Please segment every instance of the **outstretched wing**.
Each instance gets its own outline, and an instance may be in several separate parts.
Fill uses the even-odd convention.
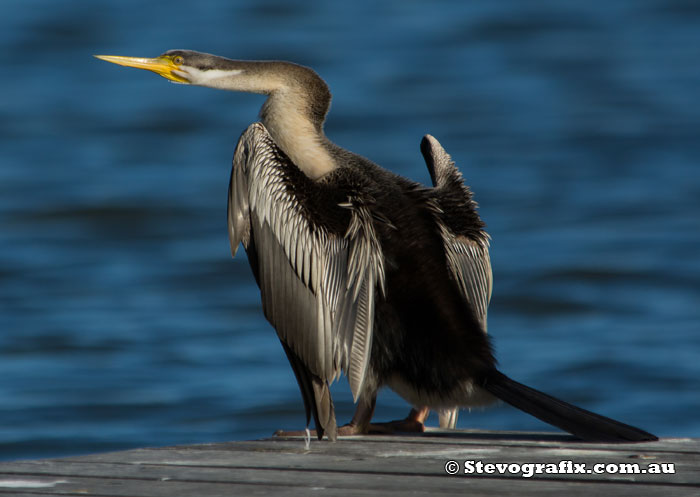
[[[228,219],[231,248],[234,255],[241,241],[246,249],[260,288],[264,313],[286,348],[308,372],[326,382],[331,382],[343,371],[347,374],[353,395],[357,399],[363,384],[369,358],[373,327],[375,294],[383,285],[383,259],[369,212],[353,189],[332,173],[320,182],[309,180],[278,148],[262,124],[254,123],[241,136],[235,153],[229,189]],[[300,375],[290,356],[298,380]]]
[[[492,274],[489,253],[489,235],[483,230],[484,224],[479,217],[471,193],[451,158],[436,139],[430,135],[426,135],[421,142],[421,150],[427,165],[434,187],[431,203],[440,229],[450,270],[464,297],[470,304],[484,331],[487,331],[487,311],[492,289]]]

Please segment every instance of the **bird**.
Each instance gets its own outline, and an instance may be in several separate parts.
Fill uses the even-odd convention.
[[[651,433],[573,405],[511,379],[498,369],[490,337],[486,332],[487,308],[493,287],[489,252],[490,240],[470,190],[451,157],[434,137],[426,134],[420,145],[433,185],[429,187],[403,177],[333,143],[323,132],[331,101],[329,86],[313,69],[290,62],[236,60],[190,50],[170,50],[155,58],[97,55],[104,61],[151,71],[175,83],[266,95],[259,118],[241,134],[234,153],[228,193],[228,230],[233,257],[242,243],[260,291],[264,315],[275,329],[299,385],[306,412],[307,430],[312,416],[318,439],[380,431],[422,430],[429,409],[441,413],[441,425],[454,426],[457,408],[488,405],[500,400],[584,440],[603,442],[638,442],[658,440]],[[414,407],[406,419],[388,423],[371,423],[378,393],[383,386],[393,390]],[[357,410],[349,423],[338,428],[329,385],[344,374],[347,378]]]

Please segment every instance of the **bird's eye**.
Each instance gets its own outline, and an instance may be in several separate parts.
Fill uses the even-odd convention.
[[[175,56],[172,60],[173,63],[178,66],[183,64],[184,62],[184,58],[181,56]]]

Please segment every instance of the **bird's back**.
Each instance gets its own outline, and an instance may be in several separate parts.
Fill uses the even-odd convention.
[[[371,359],[371,363],[380,384],[398,375],[408,383],[423,385],[427,391],[440,392],[450,391],[460,379],[470,379],[493,366],[494,360],[488,340],[475,316],[472,308],[462,295],[448,267],[444,243],[437,220],[439,209],[435,201],[436,190],[428,188],[390,172],[363,158],[348,153],[344,158],[345,167],[334,172],[326,181],[333,184],[358,185],[371,208],[375,227],[385,264],[386,292],[377,302]]]

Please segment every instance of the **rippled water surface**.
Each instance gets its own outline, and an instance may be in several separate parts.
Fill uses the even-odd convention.
[[[417,181],[429,182],[417,145],[424,132],[436,135],[456,160],[475,193],[491,235],[495,287],[488,321],[503,371],[513,377],[584,406],[666,436],[700,436],[700,64],[700,3],[680,0],[581,2],[320,2],[254,1],[181,2],[5,0],[0,11],[0,459],[34,458],[141,446],[256,438],[303,425],[302,399],[275,333],[262,317],[258,293],[244,255],[230,259],[225,220],[226,192],[231,155],[240,132],[255,119],[264,97],[173,85],[152,74],[117,67],[91,58],[94,53],[153,56],[171,48],[190,48],[243,59],[286,59],[312,66],[326,79],[335,95],[326,133],[337,143]],[[461,415],[459,426],[489,429],[548,429],[536,420],[503,406]],[[389,391],[379,395],[378,419],[404,416],[409,406]],[[344,379],[334,389],[339,421],[348,421],[354,408]]]

